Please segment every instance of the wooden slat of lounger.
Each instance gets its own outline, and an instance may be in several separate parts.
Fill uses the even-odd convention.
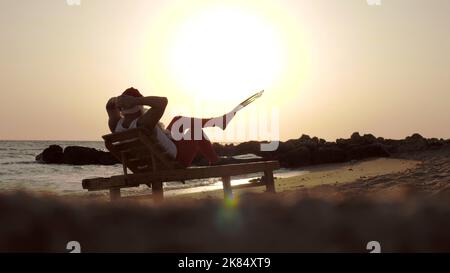
[[[129,142],[125,142],[123,143],[119,142],[113,143],[114,147],[119,151],[129,150],[131,149],[140,150],[145,149],[145,147],[139,139],[140,138],[136,138],[135,140]]]
[[[107,148],[116,159],[121,162],[122,160],[120,151],[116,149],[112,143],[110,141],[106,140],[105,143],[106,148]]]
[[[137,173],[148,172],[152,171],[152,163],[151,158],[147,157],[146,157],[144,158],[143,158],[127,160],[127,166],[133,173]]]
[[[132,168],[131,167],[137,165],[141,165],[145,164],[151,167],[150,170],[151,171],[153,167],[152,157],[152,153],[147,149],[144,151],[140,150],[140,151],[129,150],[125,151],[126,154],[128,159],[127,161],[127,165],[130,166],[130,169],[134,172]],[[156,170],[169,169],[174,169],[176,168],[172,166],[168,167],[163,164],[155,159],[154,165]],[[163,154],[163,155],[168,157],[168,155],[164,153]],[[169,157],[168,160],[170,160]],[[141,172],[143,171],[138,171]]]
[[[151,171],[151,163],[150,158],[148,155],[146,158],[137,160],[134,158],[128,159],[127,164],[128,169],[129,169],[134,173],[138,173]],[[106,147],[116,159],[122,162],[122,156],[121,151],[117,149],[115,145],[114,145],[109,141],[108,140],[104,142]],[[149,167],[150,168],[144,169],[138,168],[139,165],[143,165],[143,160],[147,160],[148,162],[149,163],[145,162]]]
[[[141,184],[132,183],[132,181],[128,181],[123,179],[119,179],[116,177],[111,177],[109,178],[100,178],[86,179],[82,180],[82,184],[83,188],[89,190],[89,191],[104,190],[116,188],[137,187]],[[99,186],[102,185],[104,186]]]
[[[128,176],[122,175],[114,176],[110,178],[96,178],[83,180],[83,188],[90,190],[101,190],[108,189],[112,187],[131,187],[154,182],[161,181],[167,182],[174,181],[198,179],[217,177],[233,176],[274,170],[279,168],[279,161],[268,161],[266,162],[259,162],[240,164],[234,164],[217,166],[201,167],[197,167],[185,169],[169,170],[159,170],[155,172],[133,174]]]
[[[103,138],[104,140],[109,141],[113,143],[116,142],[129,140],[137,137],[139,133],[142,129],[140,128],[136,129],[132,129],[117,133],[107,134],[109,135],[104,135]]]
[[[142,148],[143,153],[153,154],[157,161],[158,169],[179,169],[184,167],[168,155],[168,154],[158,143],[153,134],[145,128],[138,128],[136,129],[131,129],[124,132],[110,134],[102,137],[105,139],[105,144],[108,149],[120,162],[121,160],[121,152],[125,149],[138,148]],[[133,168],[131,166],[130,169],[134,172]],[[140,156],[134,156],[135,159]]]
[[[131,170],[133,173],[137,173],[148,172],[152,171],[152,163],[151,158],[147,156],[148,157],[142,158],[134,158],[128,159],[126,164],[127,168]],[[144,169],[143,166],[146,166]]]
[[[120,151],[126,154],[129,161],[134,161],[139,159],[148,160],[151,158],[152,152],[150,149],[145,146],[137,146],[134,148],[124,149]],[[159,152],[159,154],[167,160],[167,162],[172,163],[173,160],[169,155],[167,151]],[[153,146],[157,146],[159,145],[155,145]]]
[[[139,160],[148,161],[151,159],[151,153],[148,148],[142,147],[141,148],[122,150],[121,153],[125,154],[129,162],[130,161],[135,161]]]
[[[165,154],[161,153],[160,149],[156,147],[157,146],[152,143],[155,141],[151,141],[146,135],[141,133],[140,135],[139,133],[139,138],[140,140],[166,168],[174,168],[174,165],[173,160],[169,159]]]

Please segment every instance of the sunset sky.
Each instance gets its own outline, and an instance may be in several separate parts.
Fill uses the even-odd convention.
[[[167,124],[173,116],[178,114],[208,117],[222,114],[232,109],[237,103],[261,89],[265,90],[263,97],[238,114],[235,126],[247,126],[256,115],[260,121],[272,113],[278,113],[279,137],[284,140],[305,134],[314,135],[330,140],[348,136],[354,131],[392,138],[401,138],[416,132],[428,137],[450,138],[450,0],[382,0],[381,6],[369,6],[366,0],[217,1],[195,0],[176,1],[162,0],[81,0],[81,6],[69,6],[66,0],[0,0],[0,140],[99,140],[108,130],[105,106],[107,100],[131,86],[139,89],[144,95],[168,96],[169,104],[162,121]],[[245,136],[236,140],[253,139]]]

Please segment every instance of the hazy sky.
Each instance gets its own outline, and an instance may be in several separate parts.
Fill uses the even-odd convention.
[[[230,110],[241,100],[262,88],[266,90],[263,97],[241,113],[241,121],[250,120],[252,114],[262,115],[278,111],[280,139],[296,138],[302,134],[316,135],[329,140],[349,136],[354,130],[397,139],[418,131],[425,136],[450,138],[450,0],[382,0],[381,6],[369,6],[365,0],[257,1],[81,0],[81,6],[69,6],[65,0],[0,0],[0,139],[67,140],[97,140],[108,131],[105,104],[108,98],[119,95],[127,87],[134,86],[147,95],[160,95],[169,97],[169,105],[163,120],[166,124],[174,114],[218,115]]]

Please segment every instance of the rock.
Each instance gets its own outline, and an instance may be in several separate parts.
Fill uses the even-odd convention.
[[[312,140],[316,145],[319,145],[320,141],[319,143],[319,138],[317,137],[313,137]]]
[[[375,143],[377,142],[377,138],[373,135],[371,134],[364,134],[364,136],[362,137],[364,141],[364,143],[369,144]]]
[[[432,138],[427,140],[427,145],[429,149],[440,149],[444,144],[444,142],[443,141],[436,138]]]
[[[298,149],[292,150],[281,155],[278,159],[283,167],[287,167],[290,168],[303,166],[310,165],[311,163],[311,152],[308,148],[304,147],[299,147]]]
[[[108,152],[102,152],[101,150],[99,154],[98,152],[98,161],[100,165],[114,165],[120,163],[112,154]]]
[[[360,132],[355,132],[351,135],[350,140],[353,142],[359,142],[361,138],[360,134],[358,133]]]
[[[344,148],[349,144],[350,144],[350,140],[348,139],[338,138],[340,139],[336,139],[336,144],[341,147]]]
[[[312,138],[308,135],[304,134],[303,133],[299,139],[301,141],[310,141],[311,139]]]
[[[258,155],[260,152],[260,142],[256,141],[247,141],[249,142],[244,142],[237,145],[233,155],[246,154],[253,154]]]
[[[417,140],[415,141],[419,140],[423,140],[424,139],[423,136],[419,135],[421,134],[415,133],[413,135],[406,137],[405,141],[406,140]]]
[[[301,146],[299,145],[305,146],[312,150],[317,148],[317,147],[319,144],[319,140],[317,137],[311,138],[310,136],[303,134],[297,141],[298,145],[296,146]]]
[[[40,154],[36,157],[36,161],[41,163],[56,164],[86,165],[92,164],[101,165],[113,165],[119,163],[119,161],[115,159],[111,153],[98,150],[91,148],[76,146],[71,146],[67,147],[63,150],[61,146],[56,145],[52,145],[47,148]]]
[[[61,146],[57,145],[52,145],[47,148],[40,154],[36,157],[36,161],[43,163],[54,164],[61,164],[63,161],[63,150]]]
[[[345,162],[347,158],[346,152],[342,149],[336,146],[334,147],[322,147],[313,153],[312,158],[312,163],[315,164],[321,164],[334,163]]]
[[[426,150],[428,146],[427,144],[427,140],[424,138],[419,134],[416,133],[412,135],[407,137],[402,141],[397,150],[399,152],[406,152],[419,151]]]
[[[279,142],[279,145],[277,149],[273,151],[260,151],[257,155],[265,159],[266,160],[278,160],[279,157],[289,152],[297,149],[297,148],[302,146],[298,141],[297,139],[295,140],[292,139],[285,142]]]
[[[64,149],[63,158],[63,164],[80,165],[87,165],[109,163],[105,165],[109,165],[116,164],[111,154],[106,152],[100,151],[93,148],[82,147],[78,146],[69,146]]]
[[[379,144],[371,144],[367,145],[355,145],[351,147],[347,150],[347,160],[356,160],[365,158],[376,157],[389,157],[390,155],[383,145]]]
[[[361,145],[366,144],[372,144],[377,142],[377,139],[374,135],[370,134],[365,134],[362,136],[357,132],[356,132],[351,135],[350,140],[346,143],[349,144],[357,144]]]

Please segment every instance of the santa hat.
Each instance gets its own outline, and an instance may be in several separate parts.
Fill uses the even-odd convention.
[[[133,114],[140,111],[142,112],[144,111],[144,107],[141,105],[137,105],[133,107],[126,109],[121,109],[122,114]],[[125,95],[135,97],[143,97],[143,95],[136,89],[134,87],[130,87],[123,92],[122,95]]]
[[[135,87],[131,87],[127,89],[122,93],[122,95],[126,95],[136,97],[143,97],[143,95],[138,91],[140,90],[133,88]]]

